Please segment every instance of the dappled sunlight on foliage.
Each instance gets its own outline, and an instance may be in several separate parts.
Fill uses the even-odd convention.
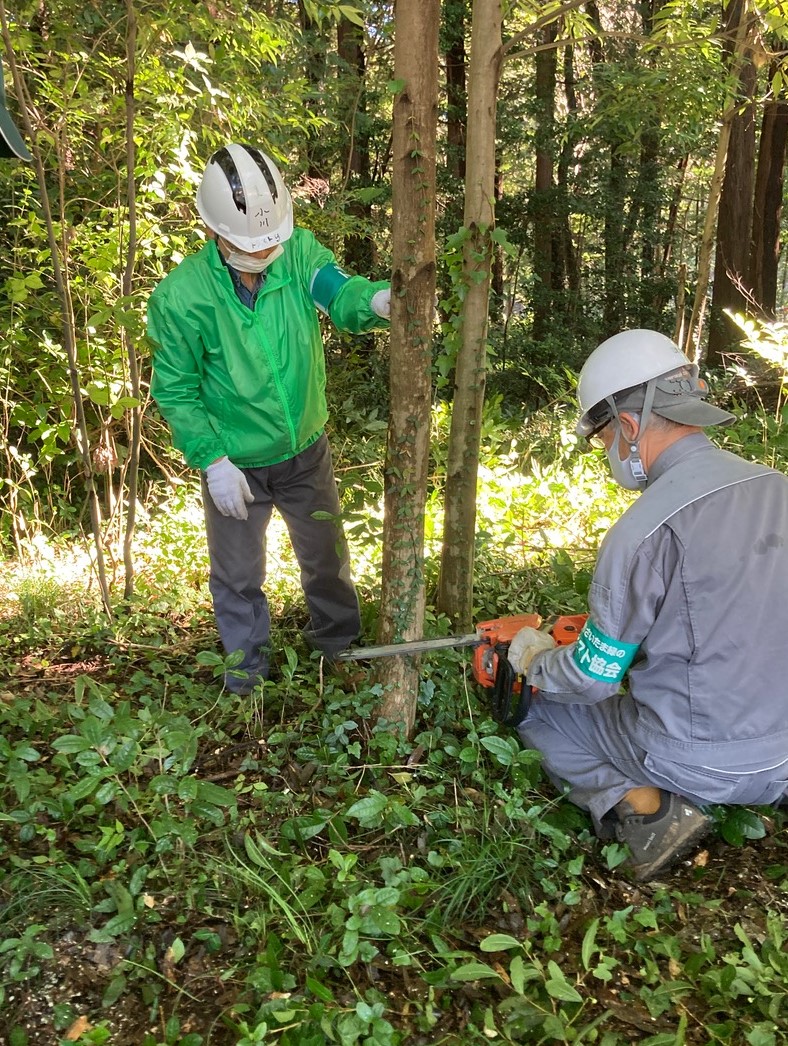
[[[720,1010],[733,1004],[753,1043],[770,1021],[783,1028],[786,853],[781,814],[767,811],[718,812],[718,835],[669,882],[636,887],[620,875],[621,846],[596,842],[585,814],[558,797],[542,777],[538,757],[493,720],[471,676],[467,650],[436,652],[423,656],[415,736],[407,743],[374,719],[381,692],[370,667],[339,675],[309,653],[299,633],[306,620],[287,534],[275,516],[269,551],[274,648],[271,679],[244,700],[224,691],[220,682],[230,661],[220,653],[210,610],[199,488],[184,482],[152,496],[137,533],[138,594],[108,623],[102,616],[79,544],[39,542],[38,560],[4,571],[5,607],[0,626],[4,731],[0,746],[3,935],[0,942],[5,1012],[34,1036],[76,1027],[81,1015],[113,1045],[140,1046],[140,1029],[157,1028],[157,1013],[166,1014],[167,1046],[233,1046],[270,1026],[283,1046],[336,1042],[389,1044],[488,1041],[538,1042],[548,1026],[554,1041],[673,1042],[689,1004],[698,1022],[719,1028],[717,1042],[738,1043]],[[480,475],[476,596],[479,618],[527,610],[549,615],[583,608],[597,541],[630,497],[611,485],[599,454],[584,454],[564,421],[541,416],[515,435],[491,415]],[[380,481],[377,467],[338,461],[367,633],[374,634],[379,578]],[[439,543],[440,466],[427,512],[428,578],[434,577]],[[449,624],[428,607],[425,629],[446,636]],[[358,457],[379,461],[371,432]],[[708,1042],[687,1032],[686,1043]],[[55,968],[60,988],[48,988]]]

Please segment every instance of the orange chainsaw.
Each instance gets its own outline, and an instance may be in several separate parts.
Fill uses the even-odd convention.
[[[523,678],[515,672],[506,655],[513,637],[524,627],[541,628],[542,621],[541,615],[530,613],[507,616],[480,623],[475,632],[460,636],[418,640],[378,646],[352,648],[336,655],[337,660],[364,660],[390,656],[413,656],[430,651],[471,646],[475,648],[473,658],[473,675],[475,680],[489,695],[492,713],[497,721],[515,727],[527,714],[532,691]],[[559,616],[549,631],[558,646],[571,644],[577,639],[585,623],[587,614]]]

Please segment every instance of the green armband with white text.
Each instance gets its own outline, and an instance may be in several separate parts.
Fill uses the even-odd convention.
[[[638,651],[638,644],[631,644],[606,636],[589,618],[576,642],[572,657],[574,662],[583,674],[592,679],[612,683],[620,683]]]

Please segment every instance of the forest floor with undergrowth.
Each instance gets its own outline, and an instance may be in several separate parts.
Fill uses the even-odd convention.
[[[258,694],[244,700],[222,691],[222,670],[205,590],[195,589],[172,614],[172,593],[148,593],[109,624],[74,593],[48,583],[7,602],[0,628],[3,799],[0,815],[0,961],[4,1044],[110,1043],[114,1046],[216,1046],[341,1044],[598,1043],[606,1046],[726,1043],[773,1046],[788,1033],[788,851],[783,814],[762,809],[717,811],[717,827],[702,848],[657,882],[635,886],[622,870],[623,848],[593,839],[587,817],[552,792],[540,773],[537,754],[522,750],[515,734],[493,722],[461,650],[424,658],[416,735],[406,743],[375,723],[379,689],[370,666],[336,675],[311,656],[301,641],[299,601],[278,606],[273,677]]]
[[[515,732],[496,724],[472,675],[468,651],[445,650],[422,657],[415,734],[406,742],[376,718],[382,691],[370,662],[338,674],[311,655],[300,633],[306,622],[296,568],[276,516],[268,533],[269,594],[273,615],[271,680],[247,699],[228,694],[207,589],[207,562],[198,490],[183,482],[143,513],[135,540],[135,596],[114,606],[111,622],[100,608],[83,539],[34,542],[25,560],[5,559],[0,572],[0,1038],[1,1046],[253,1046],[262,1042],[287,1046],[464,1046],[476,1043],[578,1043],[611,1046],[776,1046],[788,1040],[788,845],[783,811],[715,808],[715,827],[701,848],[656,882],[634,885],[624,872],[625,848],[594,839],[587,816],[550,789],[535,753],[523,749]],[[514,437],[505,423],[488,420],[482,466],[474,595],[478,620],[536,611],[546,619],[584,611],[598,542],[632,497],[614,486],[599,455],[577,454],[574,437],[553,413],[541,430],[533,421]],[[338,473],[367,643],[374,642],[380,579],[380,450],[354,439],[341,444]],[[727,431],[732,449],[771,461],[758,418]],[[439,560],[439,492],[426,506],[428,605]],[[450,624],[428,606],[424,635],[446,636]]]

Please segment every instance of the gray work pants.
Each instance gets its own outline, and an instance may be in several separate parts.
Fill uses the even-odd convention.
[[[244,657],[235,671],[246,673],[246,679],[228,674],[226,682],[229,689],[247,693],[256,678],[267,677],[270,616],[267,598],[262,588],[266,575],[265,533],[274,507],[285,521],[300,570],[300,579],[311,621],[304,634],[309,645],[330,657],[357,640],[360,632],[359,605],[350,574],[349,555],[342,528],[334,519],[313,519],[316,511],[338,517],[340,506],[328,441],[324,434],[314,444],[293,458],[270,467],[242,469],[255,500],[248,507],[247,521],[223,516],[214,506],[203,475],[203,499],[210,564],[209,584],[217,626],[223,647],[228,654],[240,650]]]
[[[559,790],[569,785],[568,799],[590,813],[598,829],[605,813],[612,809],[630,789],[645,786],[656,787],[682,796],[696,804],[771,805],[788,795],[788,760],[780,766],[764,769],[752,765],[711,769],[679,763],[648,753],[631,739],[637,717],[636,701],[628,694],[615,696],[590,706],[550,700],[536,693],[526,718],[517,728],[525,746],[542,752],[544,770]]]

